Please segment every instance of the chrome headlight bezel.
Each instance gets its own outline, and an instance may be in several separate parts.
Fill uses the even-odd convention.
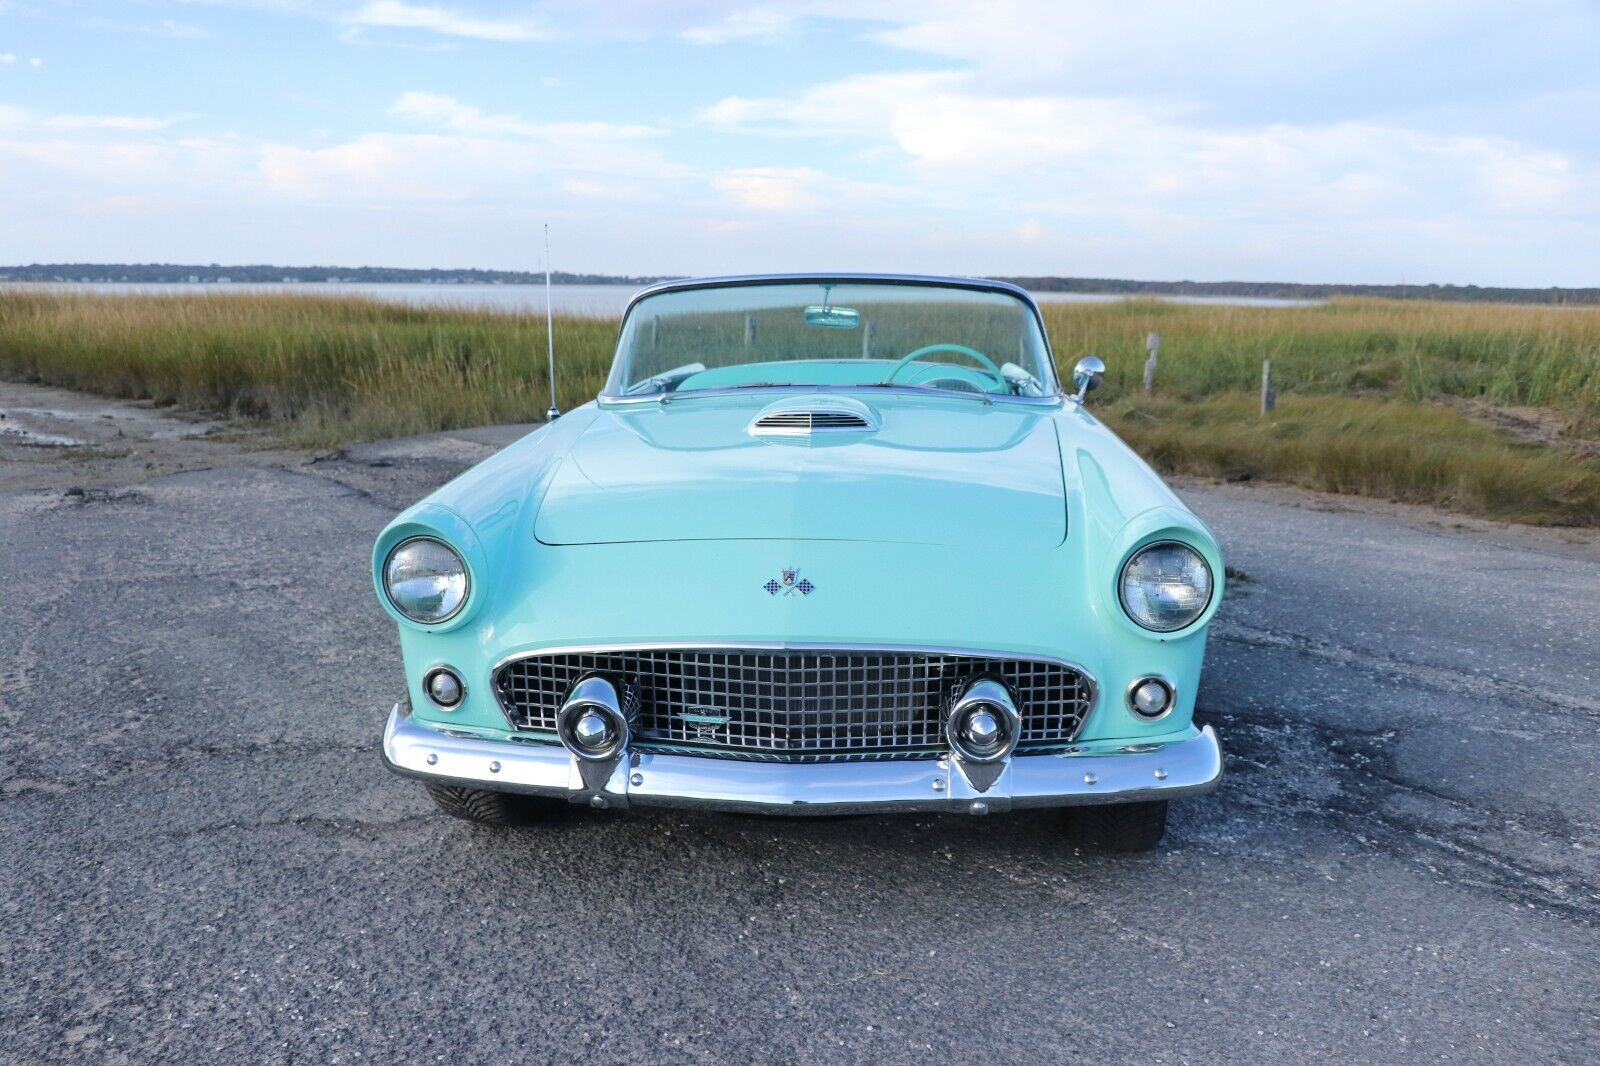
[[[465,555],[459,550],[441,537],[423,534],[406,537],[394,545],[386,554],[380,571],[381,585],[387,603],[393,610],[406,619],[418,625],[435,626],[444,624],[459,616],[472,599],[472,574]],[[460,598],[450,610],[437,616],[418,615],[407,609],[395,595],[391,579],[390,569],[397,555],[407,548],[423,542],[434,544],[448,552],[454,559],[459,568],[462,584]]]
[[[1164,636],[1182,632],[1193,626],[1207,614],[1216,593],[1215,573],[1204,552],[1194,545],[1173,538],[1163,538],[1141,544],[1128,554],[1118,572],[1116,586],[1117,601],[1125,616],[1143,631]],[[1180,623],[1166,626],[1153,624],[1141,618],[1128,602],[1127,585],[1129,569],[1143,556],[1153,550],[1176,548],[1191,554],[1205,574],[1205,594],[1198,607]]]

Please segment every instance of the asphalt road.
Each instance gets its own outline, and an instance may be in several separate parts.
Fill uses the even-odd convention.
[[[1178,803],[1163,850],[1131,858],[1074,854],[1049,815],[781,820],[654,811],[573,812],[533,831],[480,829],[434,814],[420,787],[386,773],[375,750],[383,718],[401,685],[396,635],[372,597],[366,558],[373,535],[394,512],[491,450],[505,431],[469,432],[316,456],[271,451],[150,410],[12,384],[0,388],[0,1060],[187,1061],[1004,1061],[1594,1061],[1600,1053],[1600,551],[1594,536],[1523,531],[1403,509],[1242,487],[1181,486],[1243,572],[1215,624],[1199,714],[1222,734],[1230,771],[1219,794]]]

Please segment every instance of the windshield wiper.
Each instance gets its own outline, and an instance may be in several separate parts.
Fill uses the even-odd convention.
[[[879,382],[871,382],[858,387],[893,389],[912,389],[932,394],[974,398],[979,400],[987,406],[992,406],[993,400],[990,394],[978,390],[956,389],[949,389],[911,383]]]

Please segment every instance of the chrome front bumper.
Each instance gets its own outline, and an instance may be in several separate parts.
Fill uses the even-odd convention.
[[[975,788],[958,761],[950,758],[813,763],[780,763],[629,751],[595,784],[596,775],[562,745],[483,737],[444,730],[414,720],[403,702],[393,708],[385,729],[381,751],[388,766],[399,774],[456,785],[556,797],[601,808],[623,808],[632,804],[793,815],[887,812],[937,812],[982,814],[1014,809],[1169,799],[1210,792],[1222,778],[1221,750],[1210,726],[1168,743],[1090,742],[1062,753],[1013,756],[987,790]]]

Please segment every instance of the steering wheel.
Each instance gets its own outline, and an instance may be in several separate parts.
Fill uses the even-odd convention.
[[[998,367],[984,354],[970,347],[952,343],[935,343],[917,349],[909,353],[895,364],[881,381],[882,385],[888,385],[910,364],[920,357],[940,351],[952,351],[969,357],[982,364],[986,369],[982,371],[993,377],[998,384],[1004,386],[1006,380]]]

